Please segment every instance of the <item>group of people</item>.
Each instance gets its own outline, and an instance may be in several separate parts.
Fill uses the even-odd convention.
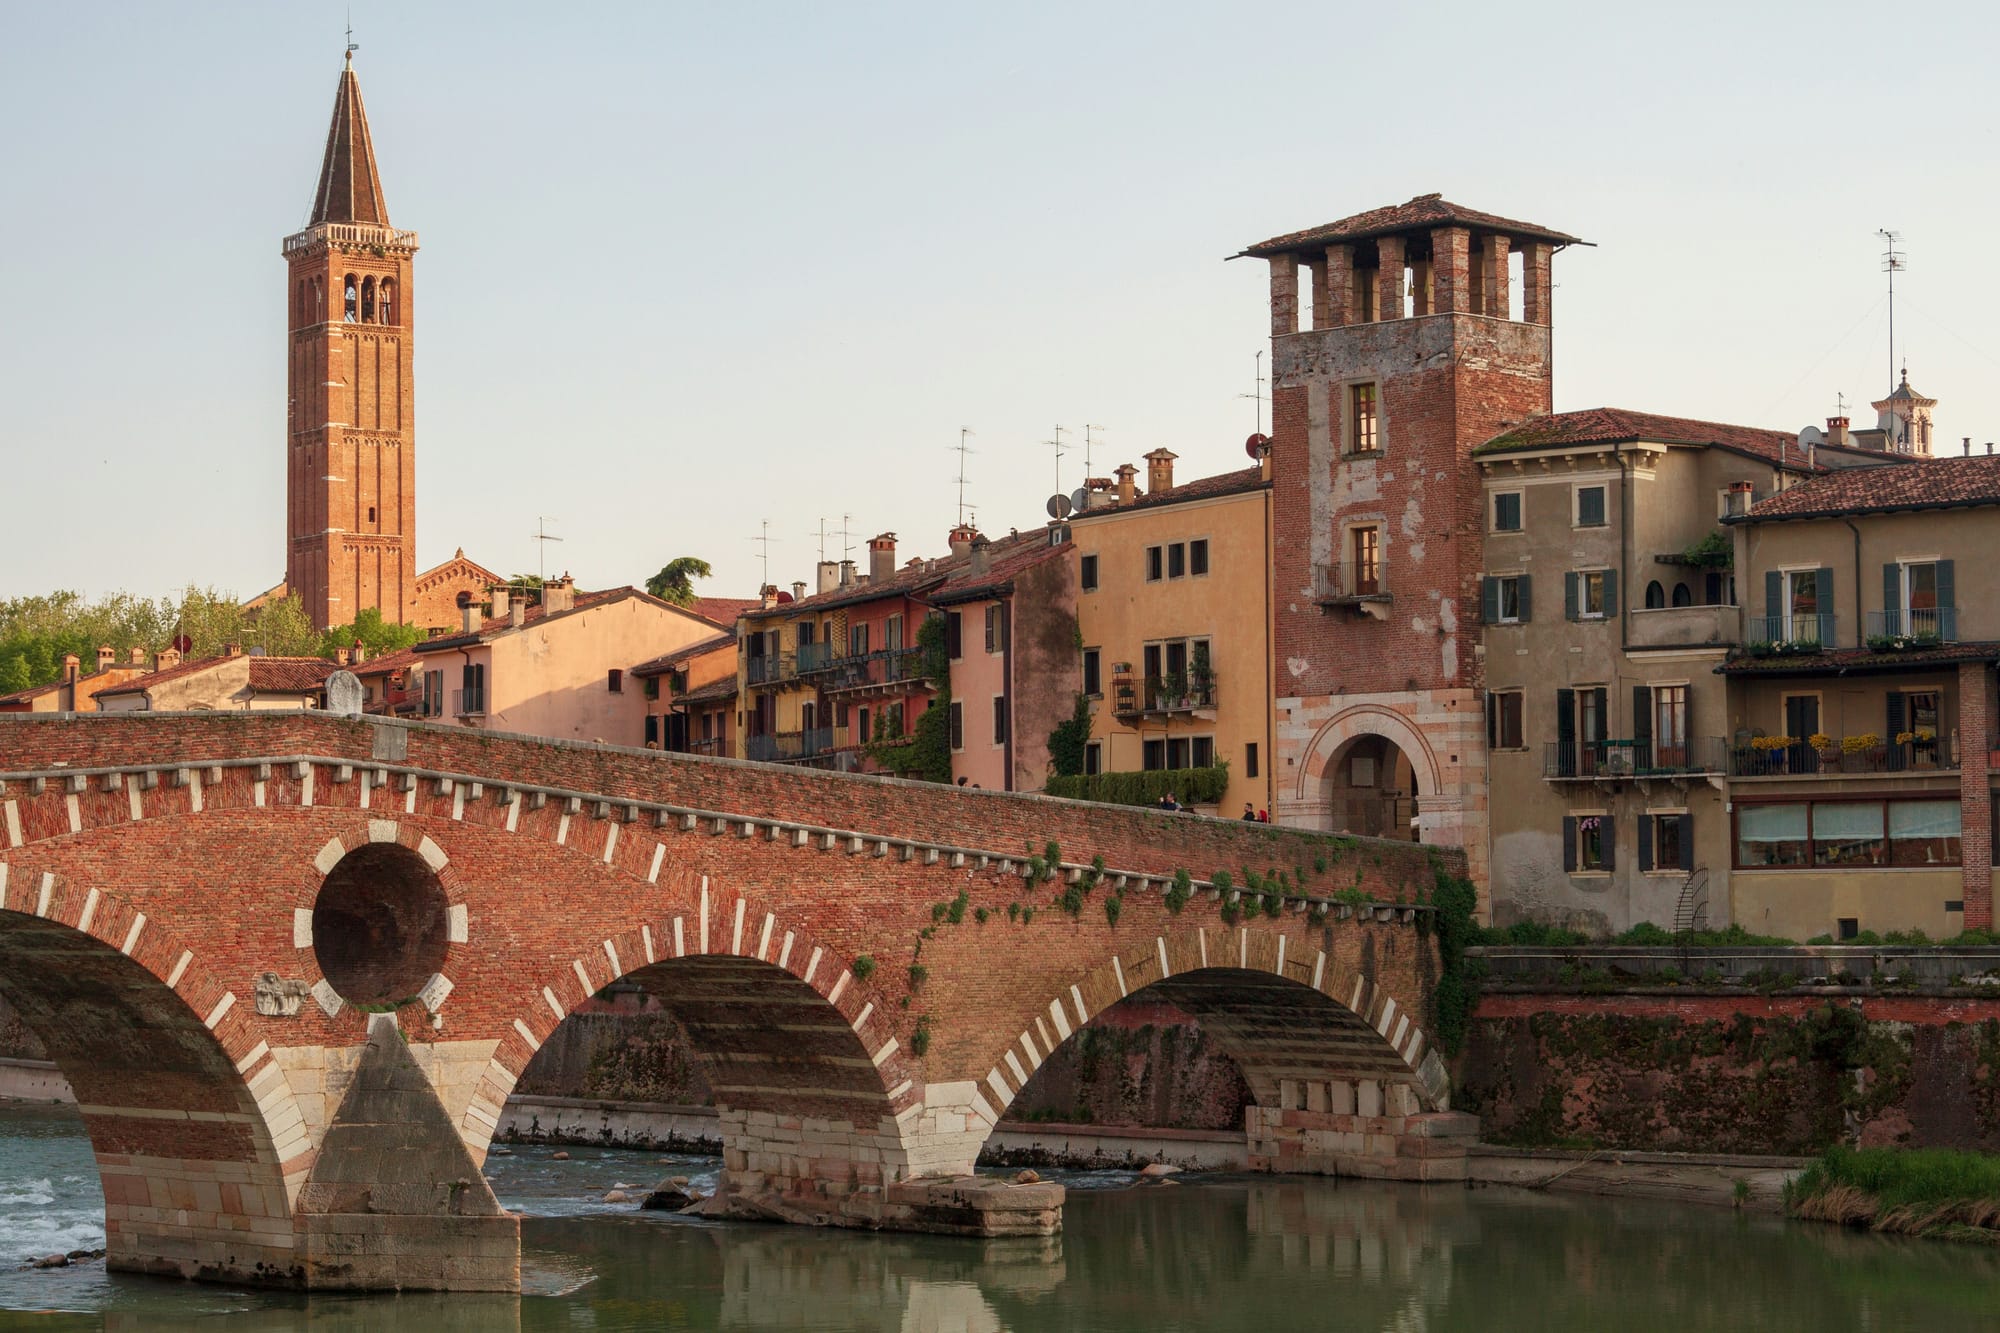
[[[1156,809],[1167,812],[1193,812],[1193,806],[1180,804],[1173,792],[1167,792],[1158,800]],[[1246,802],[1241,819],[1245,821],[1270,823],[1268,811],[1256,809],[1252,803]]]

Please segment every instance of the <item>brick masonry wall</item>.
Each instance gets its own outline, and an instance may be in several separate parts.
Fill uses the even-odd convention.
[[[1679,995],[1657,991],[1608,994],[1510,994],[1484,997],[1454,1072],[1460,1104],[1481,1116],[1483,1138],[1516,1145],[1806,1155],[1843,1141],[1870,1146],[1941,1146],[2000,1150],[2000,999],[1867,995],[1857,1003],[1808,995]]]

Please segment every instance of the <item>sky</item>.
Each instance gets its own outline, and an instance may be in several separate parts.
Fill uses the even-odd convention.
[[[710,560],[706,594],[751,596],[760,582],[810,579],[825,522],[828,557],[894,530],[901,556],[942,553],[957,510],[960,429],[971,428],[964,495],[989,536],[1043,522],[1046,497],[1082,484],[1084,426],[1094,425],[1093,475],[1165,445],[1182,479],[1246,466],[1259,350],[1268,346],[1266,266],[1227,257],[1256,241],[1425,193],[1585,237],[1555,262],[1555,407],[1608,405],[1792,430],[1888,392],[1892,367],[1878,227],[1903,233],[1894,353],[1936,408],[1939,438],[2000,439],[2000,271],[1993,5],[1215,4],[380,4],[352,6],[356,59],[393,223],[421,232],[415,280],[419,567],[465,552],[500,573],[570,570],[586,588],[639,582],[676,555]],[[0,245],[0,597],[67,589],[161,595],[190,582],[252,595],[284,573],[284,236],[305,223],[341,63],[344,5],[107,3],[16,7],[0,57],[5,243]]]

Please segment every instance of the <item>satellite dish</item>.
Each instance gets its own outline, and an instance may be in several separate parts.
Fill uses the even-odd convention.
[[[1247,455],[1254,459],[1261,459],[1264,451],[1269,447],[1270,441],[1269,437],[1261,433],[1255,433],[1248,437],[1245,444],[1245,448]]]
[[[1817,427],[1808,425],[1798,433],[1797,441],[1801,449],[1817,448],[1825,443],[1825,434]]]
[[[1089,507],[1089,491],[1087,486],[1076,489],[1069,498],[1072,512],[1086,512]]]
[[[1068,517],[1072,510],[1071,498],[1059,493],[1049,497],[1045,507],[1046,511],[1050,518],[1058,520]]]
[[[184,633],[176,635],[172,641],[173,648],[178,652],[184,655],[192,650],[192,639]]]

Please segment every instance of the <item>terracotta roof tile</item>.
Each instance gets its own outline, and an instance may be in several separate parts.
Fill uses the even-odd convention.
[[[280,693],[310,693],[322,688],[327,677],[340,668],[335,662],[319,658],[254,657],[250,659],[250,684],[254,691]]]
[[[735,598],[703,597],[696,600],[688,609],[712,622],[732,629],[741,613],[761,608],[761,600],[757,598]]]
[[[733,676],[726,676],[677,697],[676,702],[684,703],[712,703],[734,698],[737,693],[737,679]]]
[[[650,597],[630,586],[597,592],[575,594],[573,604],[568,610],[550,614],[539,602],[525,607],[521,629],[545,620],[559,618],[600,605],[630,597]],[[414,646],[413,651],[419,654],[488,641],[517,629],[510,616],[485,618],[476,630],[469,633],[463,631],[431,639]]]
[[[1600,407],[1534,417],[1474,448],[1474,456],[1635,441],[1720,447],[1752,455],[1802,471],[1806,470],[1795,432],[1739,426],[1623,409]]]
[[[1131,512],[1136,509],[1162,506],[1249,492],[1270,487],[1270,482],[1263,478],[1260,465],[1197,479],[1157,492],[1140,494],[1129,504],[1090,510],[1073,515],[1071,521],[1088,521],[1107,516]]]
[[[647,661],[631,669],[631,674],[642,677],[659,675],[679,664],[703,655],[733,646],[737,642],[733,631],[726,633],[713,635]]]
[[[1838,471],[1806,480],[1765,500],[1739,521],[1749,522],[1901,511],[1912,511],[2000,504],[2000,456],[1975,455],[1905,460],[1899,466]]]
[[[1965,661],[2000,660],[2000,644],[1985,642],[1966,642],[1925,649],[1878,651],[1866,648],[1844,649],[1817,653],[1735,657],[1714,669],[1720,675],[1808,675],[1903,671],[1930,665],[1948,665]]]
[[[929,594],[928,600],[937,605],[946,605],[1006,591],[1015,577],[1033,567],[1066,556],[1073,547],[1068,541],[1051,547],[1047,529],[1038,529],[990,542],[986,548],[986,570],[974,573],[970,557],[955,567],[944,583]]]
[[[1403,204],[1376,208],[1335,222],[1274,237],[1246,248],[1242,256],[1269,257],[1289,252],[1322,250],[1329,245],[1453,225],[1500,233],[1517,240],[1540,240],[1562,245],[1583,243],[1579,238],[1534,224],[1473,210],[1445,200],[1436,193],[1416,197]]]

